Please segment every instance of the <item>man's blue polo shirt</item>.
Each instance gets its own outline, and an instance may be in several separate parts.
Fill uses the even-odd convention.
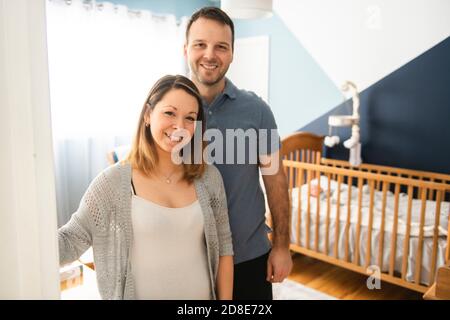
[[[271,139],[270,129],[278,129],[272,112],[266,103],[252,92],[238,89],[230,80],[226,78],[226,85],[223,93],[219,94],[209,106],[204,102],[203,108],[205,115],[207,129],[217,129],[221,132],[223,139],[223,159],[221,164],[217,161],[213,162],[222,175],[226,192],[234,250],[234,262],[239,263],[256,258],[270,251],[270,243],[267,236],[268,228],[265,223],[265,201],[259,178],[259,166],[251,156],[251,152],[255,151],[260,154],[265,153],[269,154],[279,149],[280,141],[276,130],[276,139]],[[239,160],[238,148],[239,140],[244,138],[246,132],[250,136],[255,132],[258,140],[267,141],[259,129],[266,129],[268,139],[266,147],[253,150],[249,142],[251,138],[247,137],[245,145],[245,161]],[[227,128],[229,134],[234,131],[233,139],[227,138]],[[215,139],[211,138],[210,144],[214,143]],[[234,148],[229,144],[233,140]],[[234,156],[229,152],[234,149]],[[212,152],[213,158],[216,154]]]

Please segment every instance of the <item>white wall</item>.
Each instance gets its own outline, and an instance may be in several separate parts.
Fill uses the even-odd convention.
[[[47,56],[45,21],[45,0],[0,0],[0,146],[1,150],[0,169],[0,299],[52,299],[59,298],[59,285],[55,188],[50,115]]]
[[[267,103],[269,102],[269,36],[258,36],[256,37],[250,37],[235,39],[234,48],[234,53],[233,62],[230,66],[227,76],[237,87],[254,92],[259,96]]]
[[[450,0],[274,0],[274,11],[280,16],[291,31],[339,88],[346,79],[355,82],[359,90],[363,90],[416,57],[441,41],[450,36]]]

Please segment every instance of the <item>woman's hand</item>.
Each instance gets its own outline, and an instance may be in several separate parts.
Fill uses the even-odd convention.
[[[234,271],[233,256],[220,256],[219,259],[218,273],[216,287],[217,285],[217,292],[216,292],[218,300],[232,300],[233,296],[233,283]]]

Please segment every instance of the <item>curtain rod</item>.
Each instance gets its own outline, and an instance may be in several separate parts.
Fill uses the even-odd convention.
[[[159,19],[167,19],[167,16],[171,15],[169,14],[158,14],[153,12],[149,10],[133,10],[129,8],[125,5],[120,5],[127,8],[127,12],[132,15],[139,17],[141,16],[143,11],[147,11],[151,13],[152,17]],[[83,5],[84,5],[92,7],[96,6],[99,10],[102,10],[104,5],[102,3],[106,1],[97,2],[96,0],[82,0]],[[177,19],[174,14],[172,14],[175,18],[176,24],[179,26],[181,23],[181,19]],[[63,1],[68,5],[72,4],[73,0],[61,0]],[[119,9],[118,8],[118,4],[116,4],[109,2],[109,3],[113,4],[115,10]],[[47,0],[50,1],[56,1],[54,0]]]

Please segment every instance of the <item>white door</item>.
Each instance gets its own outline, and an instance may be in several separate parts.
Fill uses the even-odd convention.
[[[255,92],[259,96],[267,103],[269,103],[269,36],[257,36],[259,37],[240,38],[235,40],[234,59],[230,67],[227,77],[239,88]]]
[[[59,289],[56,208],[50,112],[46,36],[45,0],[0,0],[0,172],[0,299],[58,299],[60,295]]]

